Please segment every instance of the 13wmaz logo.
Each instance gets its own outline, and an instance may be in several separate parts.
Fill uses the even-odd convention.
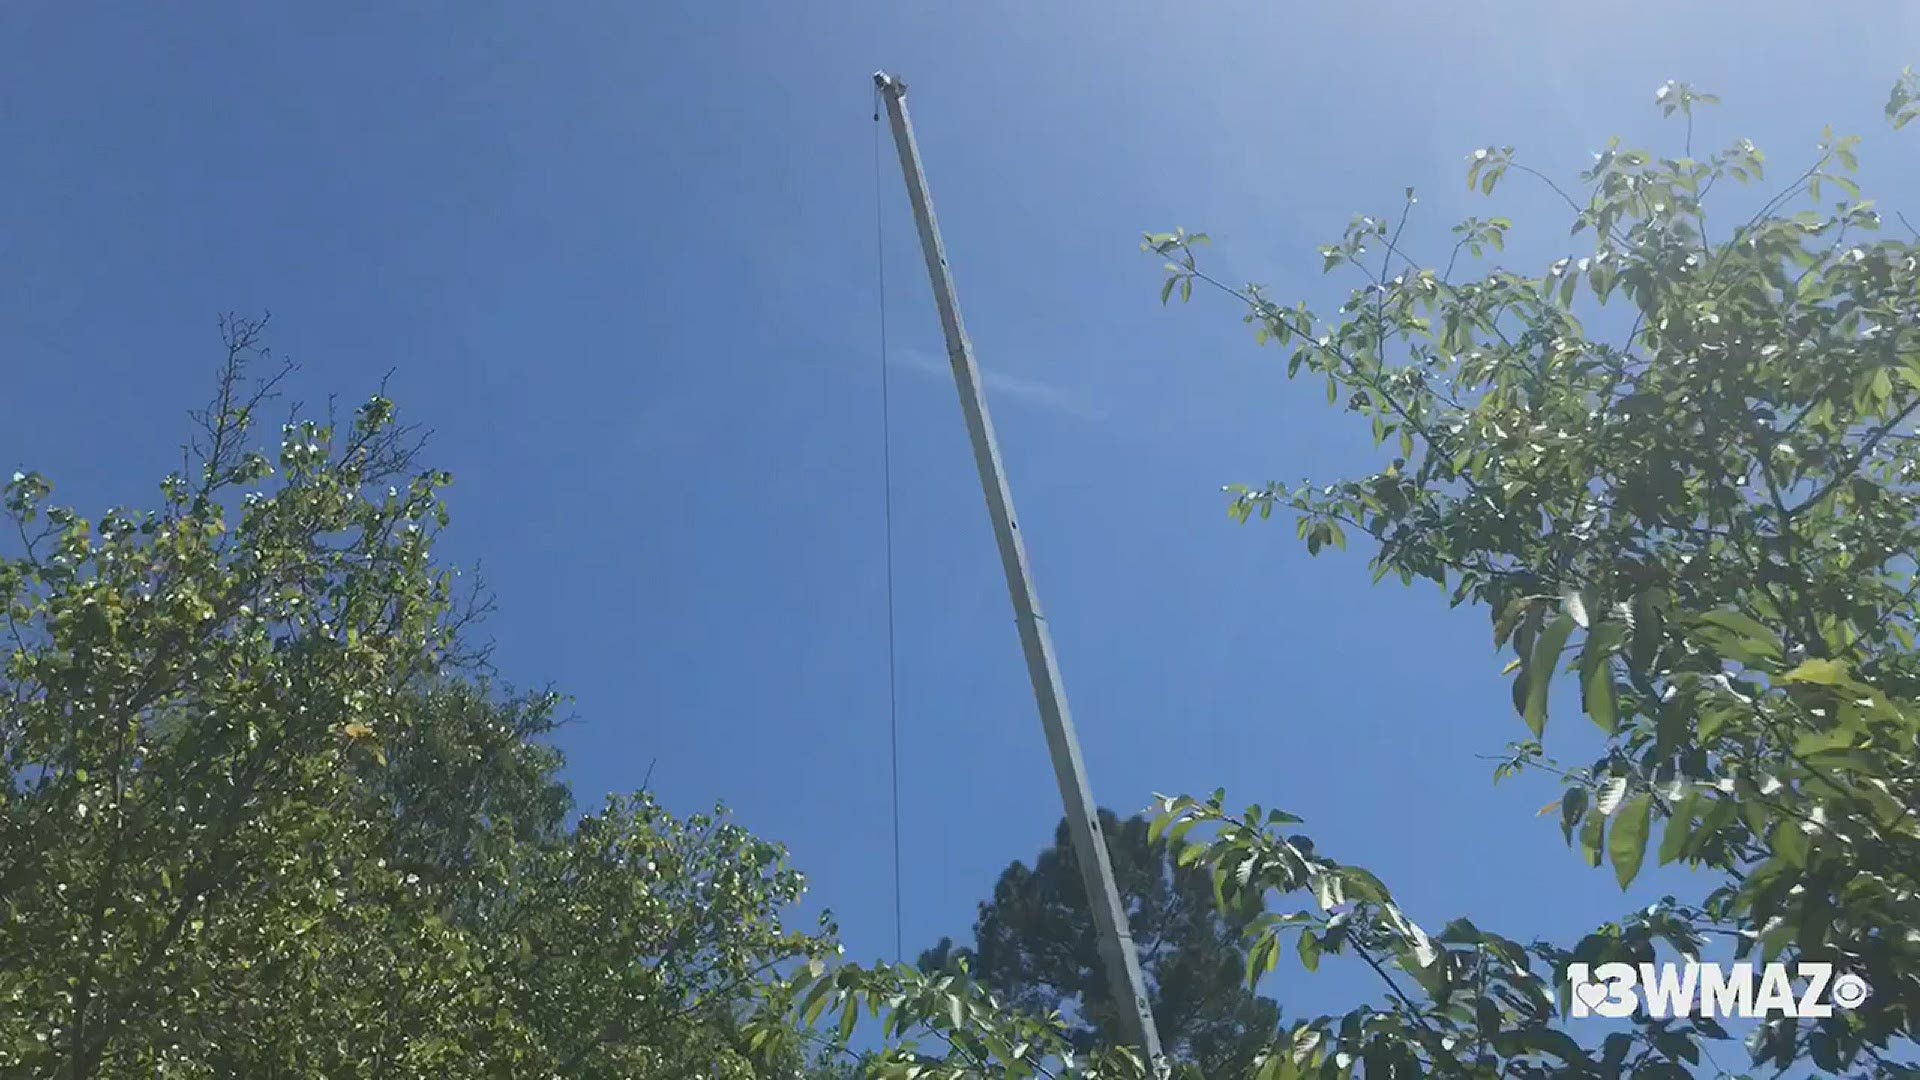
[[[1645,964],[1605,963],[1592,968],[1581,962],[1567,967],[1571,1017],[1625,1018],[1643,1010],[1653,1019],[1695,1015],[1737,1018],[1822,1018],[1832,1016],[1834,1007],[1853,1010],[1865,1001],[1871,991],[1864,979],[1852,974],[1834,975],[1830,963],[1801,963],[1792,968],[1805,987],[1797,989],[1787,964],[1767,964],[1756,981],[1753,964]]]

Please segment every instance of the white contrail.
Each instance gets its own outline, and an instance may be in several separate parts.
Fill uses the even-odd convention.
[[[1090,404],[1066,389],[1041,381],[990,370],[982,367],[982,377],[986,387],[993,397],[1009,399],[1027,405],[1083,419],[1091,419],[1097,414]],[[951,367],[947,360],[916,349],[900,349],[895,355],[894,363],[903,368],[923,375],[945,379],[951,378]]]

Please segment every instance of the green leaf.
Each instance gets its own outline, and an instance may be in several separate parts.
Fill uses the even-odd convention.
[[[1248,986],[1255,986],[1262,975],[1275,969],[1279,949],[1277,936],[1270,932],[1262,934],[1249,951],[1246,968],[1246,981]]]
[[[1815,731],[1804,735],[1795,741],[1793,751],[1796,756],[1807,759],[1812,759],[1835,753],[1852,750],[1861,731],[1856,727],[1845,726],[1828,731]]]
[[[1526,666],[1527,690],[1525,717],[1526,723],[1536,738],[1543,736],[1547,719],[1548,693],[1553,675],[1559,663],[1562,650],[1575,625],[1571,615],[1561,614],[1539,635]]]
[[[1163,813],[1156,816],[1149,826],[1148,838],[1149,844],[1157,843],[1165,832],[1168,826],[1175,820],[1177,815],[1170,813]]]
[[[1344,897],[1372,903],[1386,904],[1391,902],[1391,896],[1383,882],[1372,873],[1362,868],[1349,866],[1338,871]]]
[[[1781,677],[1783,682],[1831,686],[1837,686],[1847,681],[1849,668],[1843,660],[1817,658],[1804,661]]]
[[[1589,1061],[1587,1055],[1570,1035],[1557,1029],[1543,1027],[1530,1030],[1526,1036],[1531,1047],[1559,1058],[1572,1066]]]
[[[1771,841],[1775,853],[1796,868],[1806,868],[1809,852],[1808,838],[1797,821],[1790,820],[1781,820],[1772,830]]]
[[[1179,844],[1205,820],[1197,816],[1190,816],[1176,824],[1168,831],[1167,838],[1170,844]],[[1195,845],[1194,849],[1202,852],[1206,850],[1204,845]]]
[[[1613,682],[1609,659],[1625,641],[1627,630],[1622,623],[1610,622],[1595,627],[1587,634],[1580,659],[1584,704],[1587,714],[1602,731],[1611,736],[1617,729],[1617,692]]]
[[[1597,867],[1601,865],[1603,836],[1606,820],[1605,814],[1591,813],[1584,818],[1579,836],[1581,852],[1590,867]]]
[[[1691,710],[1692,695],[1686,695],[1680,699],[1659,704],[1655,733],[1655,751],[1664,757],[1669,757],[1679,750],[1686,738]]]
[[[1748,664],[1779,659],[1782,646],[1777,633],[1750,617],[1738,611],[1725,610],[1707,613],[1699,619],[1701,636],[1721,654]]]
[[[1643,792],[1630,798],[1614,816],[1614,822],[1608,842],[1608,853],[1620,886],[1624,890],[1637,875],[1643,862],[1649,835],[1652,803],[1651,795]]]
[[[1563,794],[1560,805],[1563,836],[1570,845],[1573,837],[1573,828],[1581,819],[1587,810],[1589,799],[1588,788],[1576,786],[1567,788]]]
[[[1699,796],[1697,792],[1689,790],[1679,801],[1668,820],[1658,854],[1659,865],[1667,865],[1680,858],[1685,852],[1687,842],[1692,833]]]
[[[849,997],[842,1012],[837,1031],[837,1037],[840,1043],[845,1044],[850,1037],[855,1027],[859,1013],[859,999]]]
[[[1310,930],[1302,929],[1297,942],[1298,957],[1308,972],[1317,971],[1322,951],[1322,942]]]
[[[805,1024],[810,1027],[814,1025],[828,1004],[827,994],[832,988],[832,982],[823,980],[814,984],[800,1002],[799,1010]]]

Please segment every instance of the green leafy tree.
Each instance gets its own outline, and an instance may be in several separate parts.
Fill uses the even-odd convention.
[[[1478,263],[1515,228],[1503,217],[1463,222],[1443,263],[1428,265],[1401,244],[1414,196],[1394,215],[1359,216],[1321,258],[1361,278],[1333,319],[1217,279],[1199,261],[1200,235],[1152,234],[1144,246],[1167,262],[1163,299],[1213,288],[1241,303],[1259,341],[1286,349],[1289,374],[1325,383],[1328,401],[1370,426],[1384,460],[1373,474],[1347,482],[1239,487],[1230,508],[1239,520],[1289,515],[1314,554],[1366,538],[1376,576],[1437,583],[1454,603],[1488,610],[1496,649],[1512,650],[1513,706],[1527,733],[1495,775],[1546,769],[1566,783],[1553,813],[1577,857],[1628,885],[1651,860],[1694,867],[1701,895],[1664,901],[1563,946],[1517,943],[1460,918],[1431,934],[1397,905],[1384,883],[1287,835],[1298,819],[1279,811],[1229,809],[1224,796],[1166,799],[1154,828],[1179,830],[1230,904],[1251,893],[1269,909],[1249,927],[1253,973],[1273,968],[1287,944],[1308,971],[1332,953],[1356,957],[1382,979],[1380,1003],[1296,1024],[1254,1071],[1256,1076],[1689,1077],[1729,1034],[1710,1017],[1646,1020],[1588,1044],[1566,1022],[1565,964],[1704,957],[1829,963],[1872,984],[1864,1006],[1819,1019],[1772,1018],[1746,1041],[1755,1067],[1868,1076],[1910,1075],[1920,986],[1920,659],[1916,659],[1920,478],[1920,233],[1892,237],[1854,180],[1858,139],[1826,134],[1816,157],[1750,214],[1712,224],[1708,196],[1725,185],[1763,181],[1769,162],[1750,141],[1695,158],[1694,113],[1712,97],[1670,82],[1656,102],[1687,129],[1676,156],[1609,144],[1571,193],[1504,146],[1472,153],[1467,183],[1487,195],[1516,174],[1561,195],[1586,246],[1533,275]],[[975,1067],[1002,1075],[1139,1075],[1123,1053],[1068,1060],[1060,1020],[1021,1016],[977,984],[850,970],[819,977],[832,995],[893,1005],[888,1029],[966,1047]],[[1598,728],[1606,747],[1590,764],[1560,764],[1545,751],[1566,701]],[[1885,107],[1896,129],[1920,114],[1920,78],[1909,68]],[[895,1076],[921,1067],[911,1045],[894,1054]]]
[[[160,509],[86,517],[52,503],[46,479],[23,472],[4,487],[20,550],[0,560],[5,659],[0,702],[0,1074],[59,1077],[663,1077],[755,1075],[786,1050],[750,1046],[749,1018],[781,993],[780,968],[831,952],[829,936],[791,932],[778,918],[803,887],[779,850],[717,814],[675,819],[643,795],[618,798],[576,822],[548,736],[556,699],[496,690],[463,632],[487,605],[457,593],[454,573],[432,561],[447,475],[416,465],[417,439],[376,396],[345,421],[288,423],[273,457],[250,445],[277,378],[250,383],[245,368],[261,354],[257,322],[227,325],[228,360],[183,469],[164,480]]]
[[[1217,908],[1211,875],[1201,868],[1177,864],[1179,846],[1149,838],[1149,820],[1139,815],[1122,823],[1111,811],[1101,811],[1102,830],[1149,988],[1150,1002],[1163,1043],[1175,1057],[1205,1077],[1243,1072],[1279,1029],[1279,1008],[1247,988],[1244,930],[1257,911],[1248,908],[1224,914]],[[1017,861],[1003,872],[989,901],[981,903],[972,948],[957,948],[947,939],[919,959],[923,972],[964,968],[1013,1007],[1042,1015],[1057,1011],[1075,1018],[1067,1038],[1083,1051],[1119,1039],[1123,1030],[1108,988],[1095,925],[1064,820],[1052,847],[1041,853],[1031,868]]]

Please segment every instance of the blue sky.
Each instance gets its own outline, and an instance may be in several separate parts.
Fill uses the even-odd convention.
[[[1870,189],[1920,174],[1915,140],[1887,135],[1877,112],[1920,27],[1920,8],[1860,4],[1839,15],[1792,4],[503,4],[123,6],[120,11],[16,0],[1,13],[0,365],[6,376],[0,466],[42,469],[80,509],[151,504],[217,363],[216,314],[272,310],[275,348],[304,365],[296,391],[311,402],[364,397],[388,369],[404,415],[433,429],[432,463],[456,473],[449,557],[483,564],[501,606],[491,628],[504,675],[574,695],[570,777],[584,801],[652,779],[682,812],[726,800],[754,830],[787,843],[861,959],[892,952],[871,71],[903,74],[1097,795],[1124,812],[1164,792],[1212,790],[1302,813],[1325,851],[1379,871],[1424,922],[1465,914],[1515,936],[1568,935],[1687,882],[1660,875],[1623,898],[1605,871],[1584,871],[1537,809],[1550,785],[1490,785],[1485,754],[1520,736],[1481,611],[1451,611],[1433,590],[1370,585],[1361,553],[1310,560],[1283,525],[1236,527],[1225,518],[1222,483],[1362,474],[1376,465],[1364,429],[1329,411],[1317,386],[1290,386],[1225,302],[1162,309],[1139,233],[1180,226],[1212,232],[1218,269],[1290,300],[1334,297],[1313,253],[1356,212],[1390,213],[1409,184],[1423,196],[1409,238],[1439,258],[1447,225],[1471,213],[1515,218],[1514,264],[1565,254],[1567,219],[1542,191],[1513,180],[1491,203],[1463,192],[1463,153],[1494,141],[1567,178],[1614,132],[1676,150],[1680,133],[1651,107],[1655,87],[1679,77],[1725,98],[1700,124],[1705,147],[1752,136],[1781,166],[1808,158],[1823,123],[1864,134]],[[879,176],[891,331],[906,942],[910,951],[964,930],[1000,868],[1049,839],[1060,812],[899,178],[889,155]],[[1340,1008],[1367,985],[1341,972],[1274,985],[1290,1012]],[[1576,761],[1593,746],[1563,715]]]

